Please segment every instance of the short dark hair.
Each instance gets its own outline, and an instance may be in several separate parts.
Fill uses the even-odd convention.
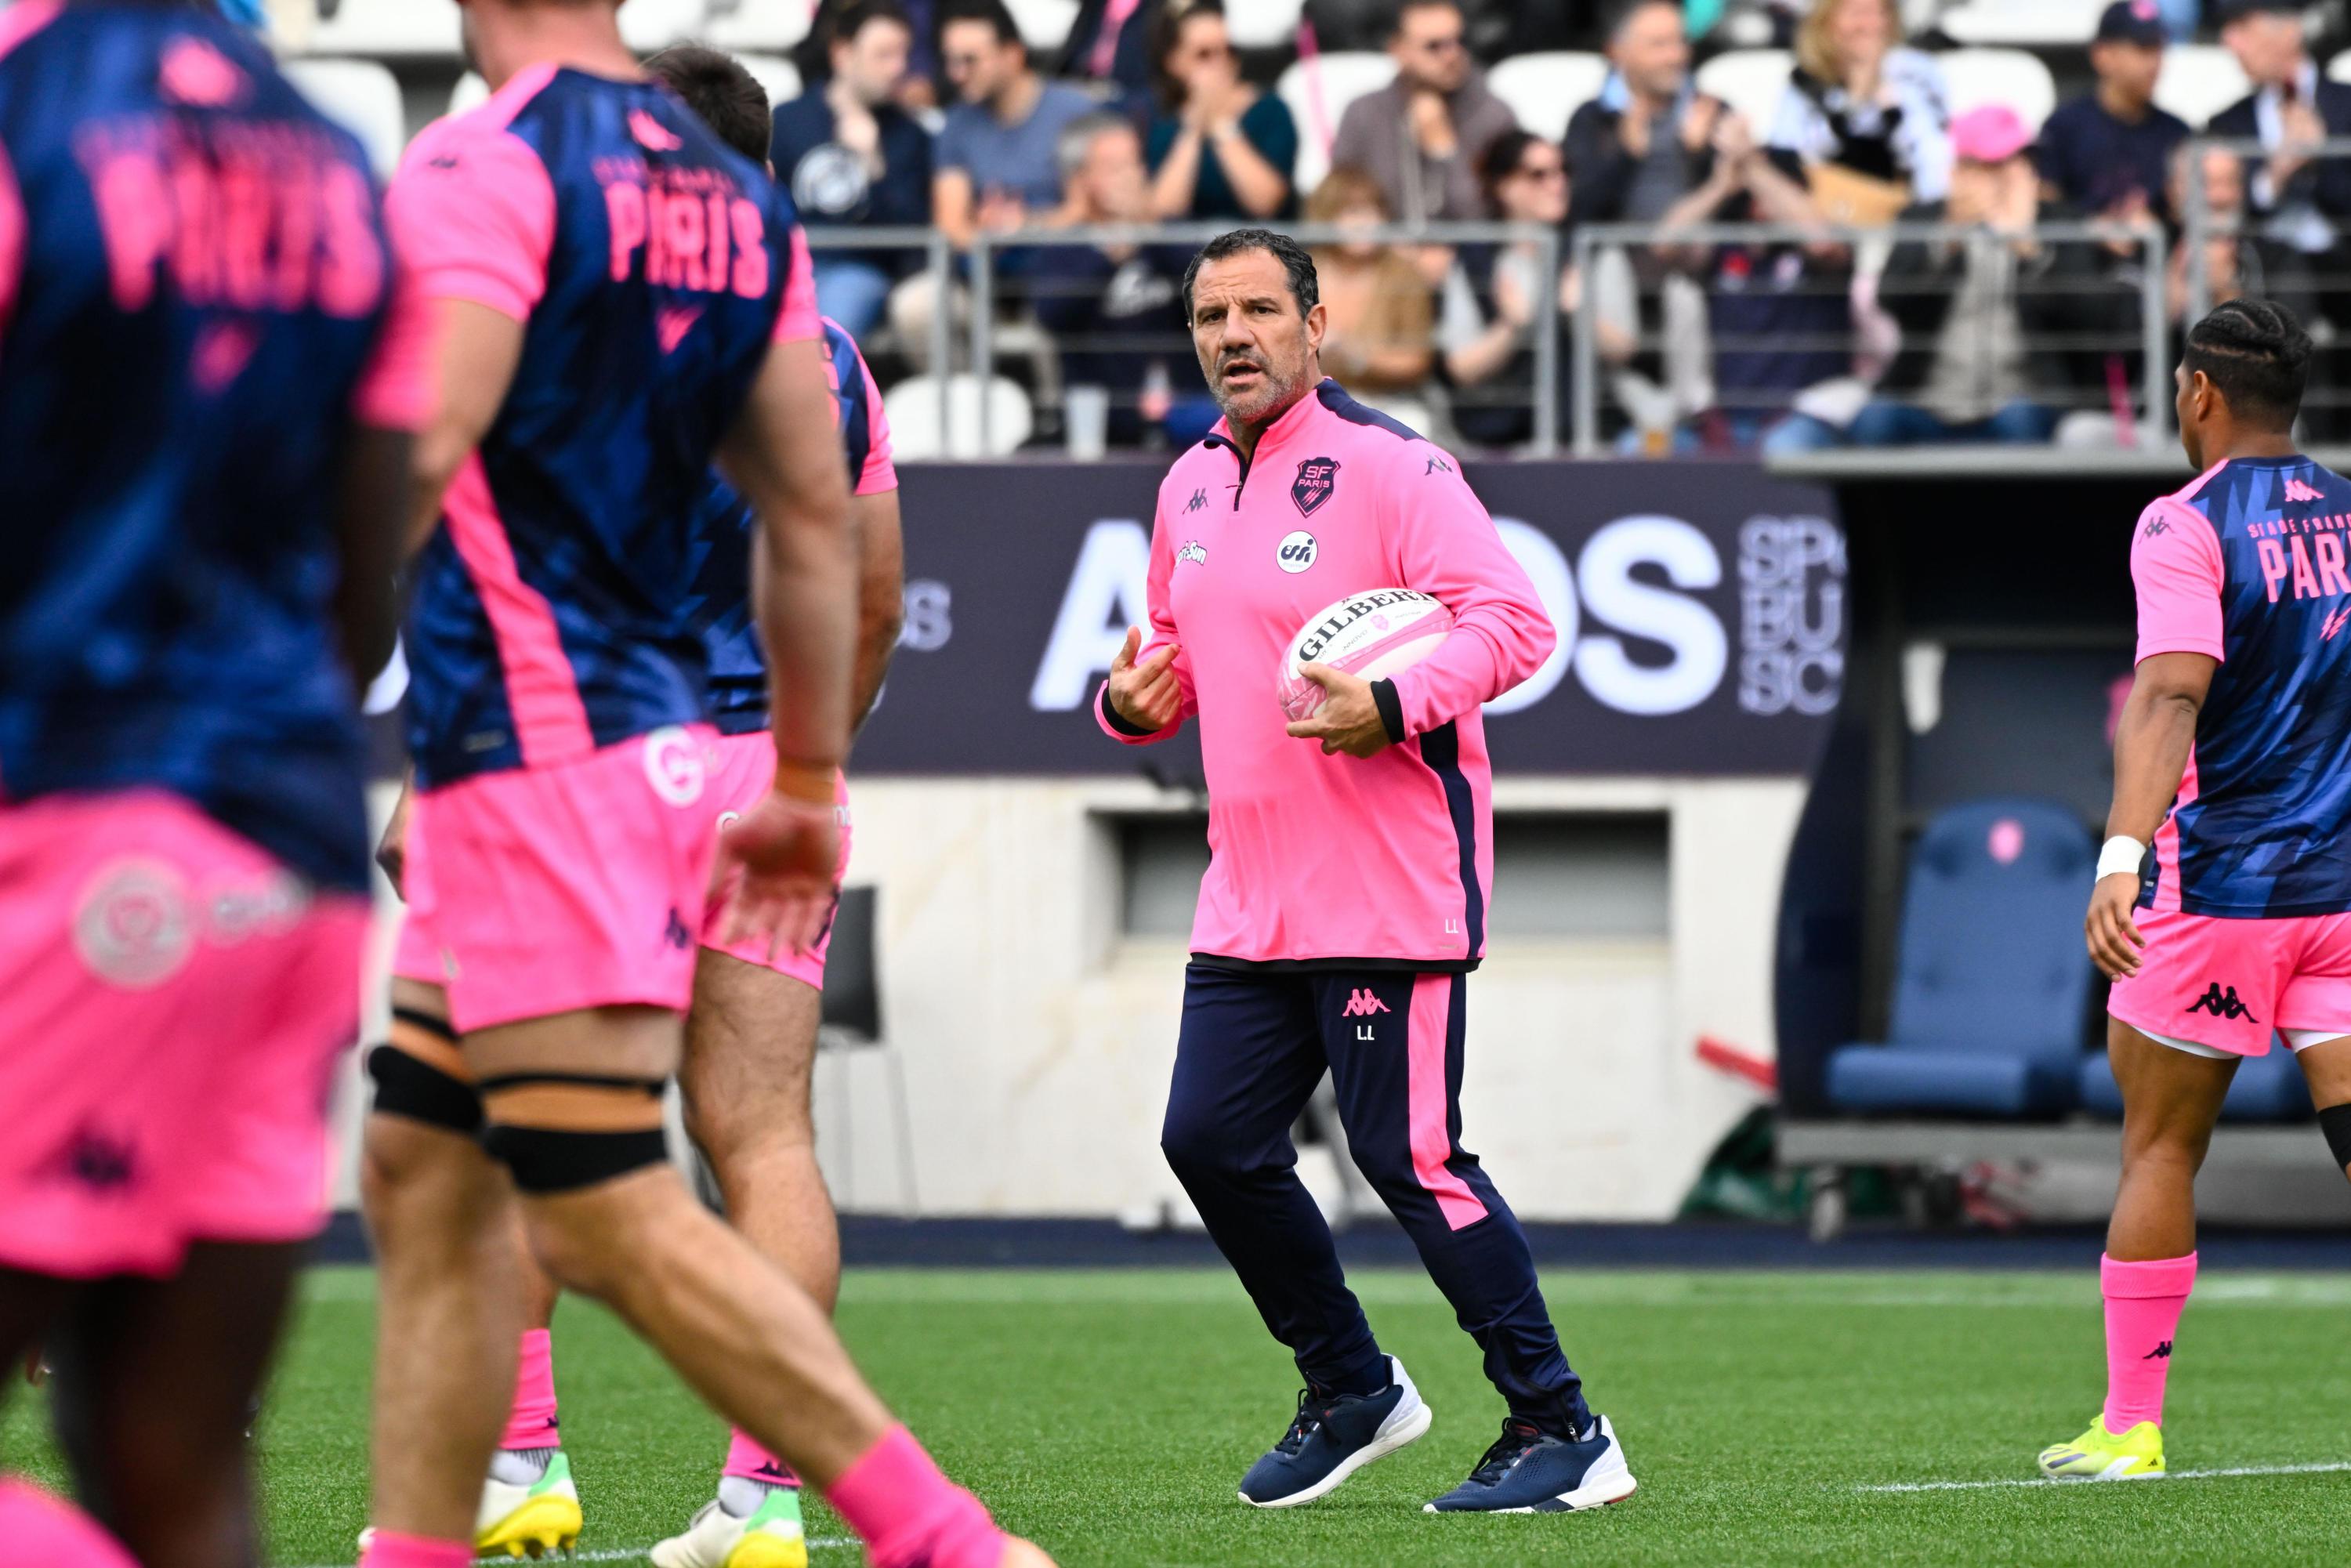
[[[2281,431],[2290,428],[2298,413],[2307,381],[2314,343],[2289,309],[2272,299],[2239,298],[2223,302],[2193,327],[2188,334],[2181,369],[2191,374],[2200,371],[2221,395],[2233,414],[2241,421]]]
[[[646,71],[672,89],[721,140],[756,163],[767,163],[770,155],[773,119],[768,92],[737,59],[725,52],[700,45],[684,44],[662,51],[645,61]]]
[[[1495,136],[1479,155],[1476,167],[1480,184],[1489,204],[1493,204],[1496,192],[1502,183],[1517,172],[1526,151],[1531,146],[1548,144],[1546,139],[1514,126]]]
[[[825,30],[825,41],[828,48],[852,42],[865,27],[876,22],[892,23],[913,34],[914,22],[900,0],[851,0],[831,16]]]
[[[1319,277],[1314,261],[1307,250],[1289,235],[1261,227],[1246,227],[1227,232],[1207,242],[1188,264],[1182,284],[1182,295],[1187,323],[1191,320],[1195,283],[1203,265],[1259,250],[1270,255],[1281,264],[1288,286],[1303,315],[1310,312],[1319,301]]]
[[[1391,38],[1401,33],[1405,16],[1413,11],[1442,7],[1452,10],[1466,20],[1467,13],[1464,0],[1397,0],[1392,15],[1388,34]]]
[[[961,22],[978,22],[991,26],[1000,45],[1026,44],[1019,26],[1004,0],[945,0],[936,12],[935,32],[936,38],[942,38],[950,24]]]

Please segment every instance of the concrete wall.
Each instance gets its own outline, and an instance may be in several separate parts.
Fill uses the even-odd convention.
[[[1155,1146],[1182,993],[1183,942],[1121,935],[1118,841],[1103,814],[1191,810],[1192,802],[1138,780],[860,780],[853,881],[878,885],[886,1051],[827,1056],[816,1086],[820,1139],[837,1197],[845,1209],[958,1215],[1177,1215],[1185,1207]],[[1671,1216],[1711,1146],[1753,1102],[1753,1092],[1697,1061],[1694,1041],[1709,1033],[1766,1055],[1771,1050],[1771,945],[1782,866],[1803,797],[1797,780],[1517,779],[1497,784],[1498,812],[1663,813],[1669,827],[1667,937],[1499,939],[1472,983],[1464,1134],[1518,1211],[1533,1219],[1655,1219]],[[891,1052],[905,1082],[915,1192],[906,1194],[892,1092]],[[1328,1161],[1304,1166],[1320,1195],[1333,1182]],[[353,1155],[347,1145],[338,1197],[351,1203]],[[356,1129],[356,1069],[340,1122]],[[369,1038],[381,1039],[380,1000]]]

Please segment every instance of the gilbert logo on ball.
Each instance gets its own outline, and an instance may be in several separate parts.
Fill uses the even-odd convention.
[[[1364,590],[1346,596],[1309,618],[1287,643],[1277,689],[1283,713],[1291,720],[1302,720],[1319,708],[1324,698],[1323,689],[1300,674],[1302,665],[1324,664],[1370,682],[1390,677],[1414,666],[1433,653],[1453,629],[1453,615],[1441,601],[1429,595],[1405,588]]]

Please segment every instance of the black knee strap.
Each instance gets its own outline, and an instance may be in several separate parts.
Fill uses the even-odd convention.
[[[580,1132],[490,1124],[483,1142],[491,1156],[507,1166],[518,1190],[537,1195],[561,1193],[596,1185],[667,1161],[666,1138],[663,1129],[626,1132]]]
[[[368,1068],[376,1088],[372,1110],[378,1113],[400,1116],[469,1137],[479,1134],[485,1120],[482,1100],[475,1087],[388,1043],[376,1046],[368,1056]],[[423,1019],[402,1014],[403,1021],[423,1024]]]
[[[2351,1104],[2340,1104],[2322,1109],[2317,1113],[2319,1124],[2337,1166],[2351,1167]]]
[[[570,1073],[536,1072],[506,1075],[484,1081],[480,1088],[491,1117],[483,1142],[490,1155],[507,1166],[520,1191],[539,1195],[573,1191],[667,1161],[666,1133],[659,1124],[659,1102],[664,1081]],[[550,1120],[567,1120],[587,1110],[581,1120],[601,1120],[615,1111],[622,1122],[649,1121],[651,1124],[612,1127],[520,1124],[511,1119],[531,1096],[517,1092],[549,1088],[570,1091],[574,1105],[539,1108]]]

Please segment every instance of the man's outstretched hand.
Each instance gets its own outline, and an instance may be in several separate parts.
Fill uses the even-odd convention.
[[[726,828],[721,835],[720,878],[738,864],[743,873],[728,910],[723,941],[730,946],[749,940],[764,940],[769,957],[779,952],[805,953],[813,947],[831,909],[839,859],[840,833],[835,801],[818,802],[774,790]]]
[[[1286,731],[1290,737],[1320,740],[1324,756],[1341,751],[1356,758],[1369,758],[1392,744],[1368,682],[1328,664],[1311,663],[1300,666],[1299,675],[1323,687],[1324,702],[1307,718],[1291,722]]]
[[[1139,664],[1134,662],[1142,642],[1142,629],[1131,626],[1123,644],[1113,659],[1109,680],[1109,697],[1114,712],[1130,726],[1152,734],[1165,729],[1180,717],[1182,691],[1173,665],[1181,645],[1170,643]]]

